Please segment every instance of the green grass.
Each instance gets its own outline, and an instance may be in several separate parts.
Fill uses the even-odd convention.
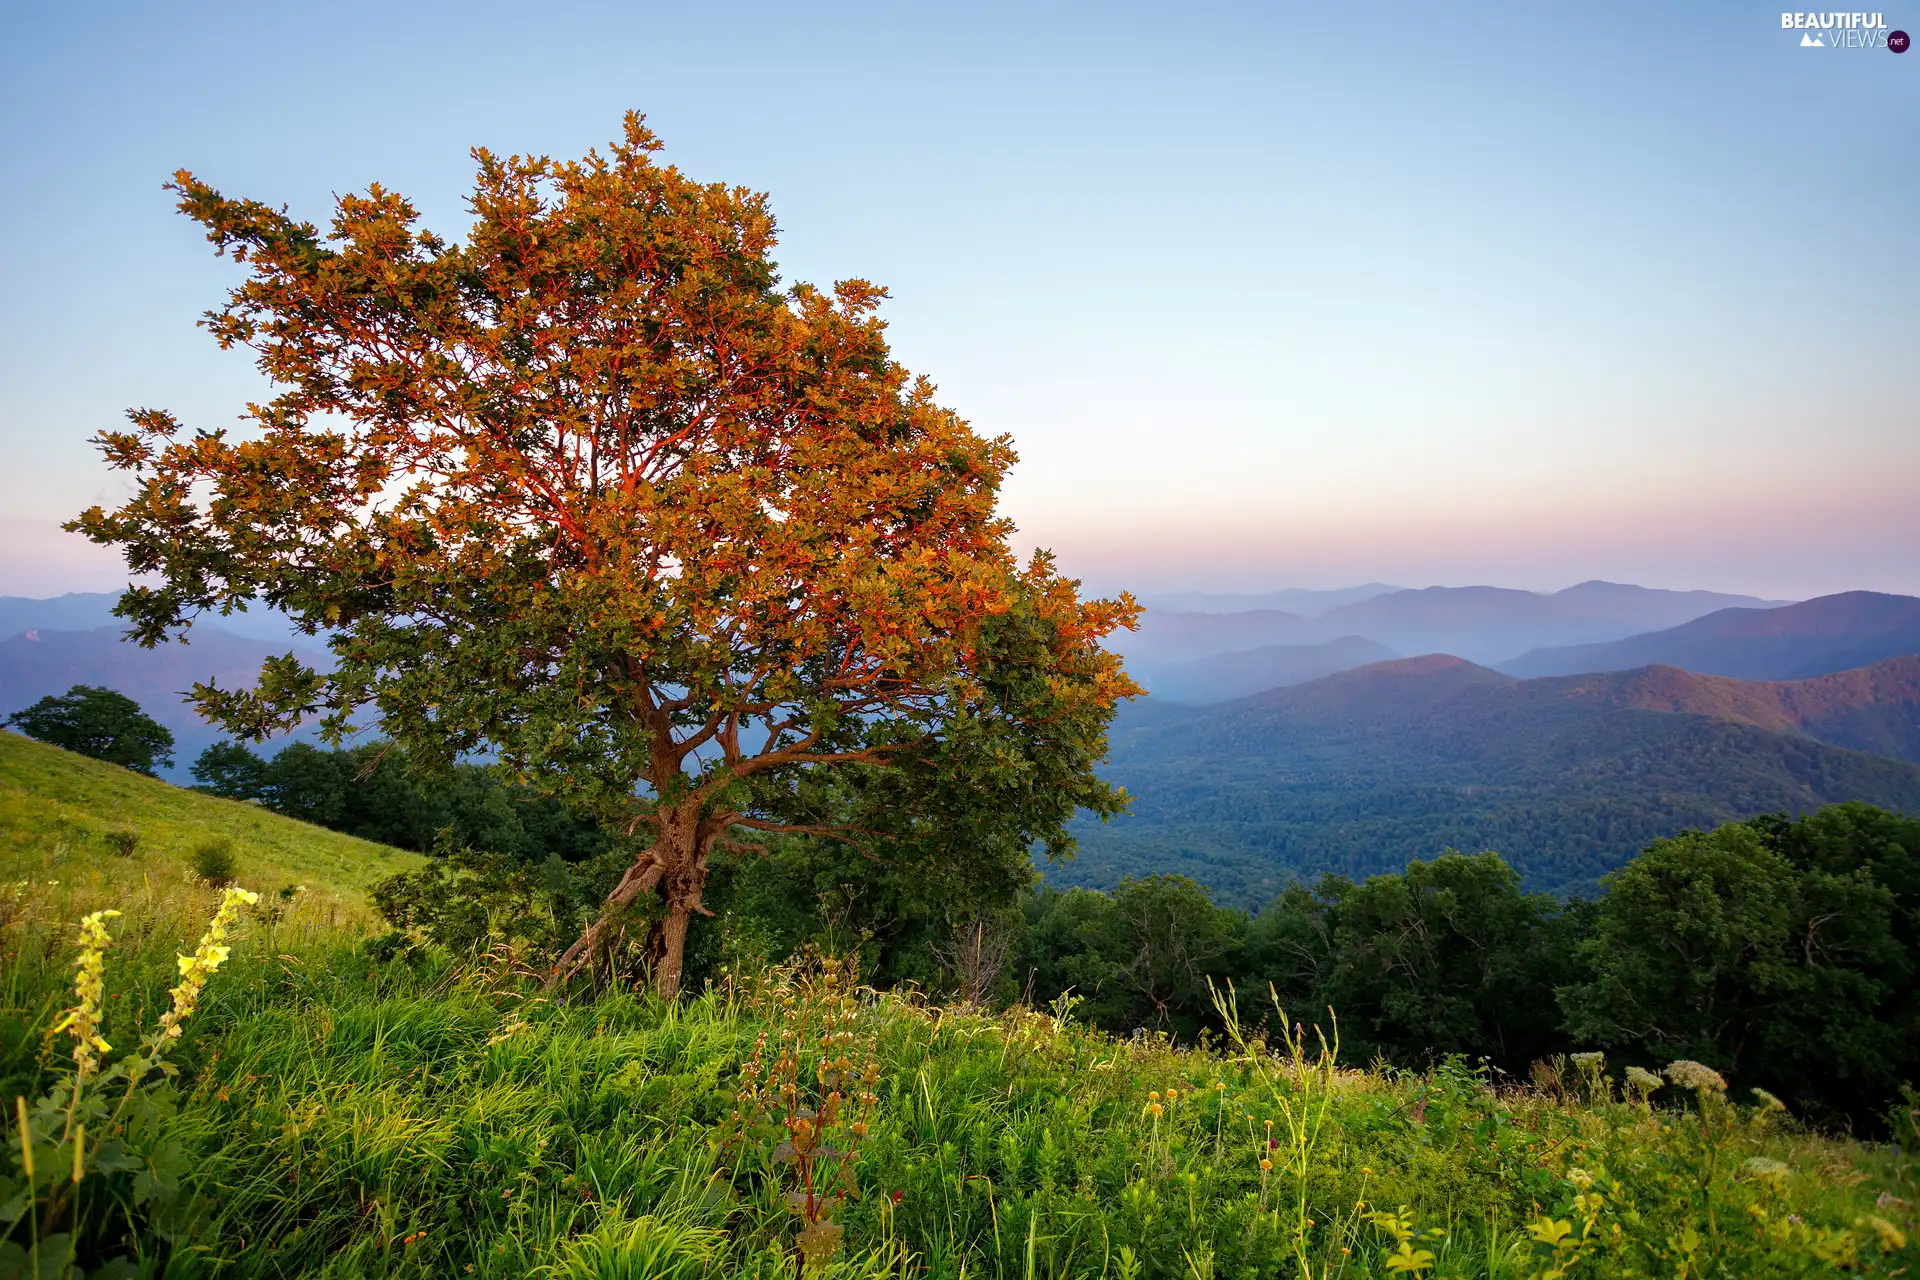
[[[1914,1275],[1915,1164],[1907,1149],[1823,1136],[1753,1107],[1664,1089],[1649,1108],[1570,1070],[1500,1087],[1460,1064],[1414,1074],[1274,1051],[1250,1015],[1244,1042],[1180,1048],[1155,1038],[1116,1040],[1047,1013],[940,1010],[899,994],[825,994],[804,975],[761,975],[671,1006],[626,991],[551,995],[508,954],[464,964],[362,938],[357,889],[404,856],[6,738],[4,809],[17,885],[0,896],[0,1096],[9,1104],[0,1155],[0,1221],[21,1189],[12,1098],[45,1096],[70,1065],[67,1037],[51,1034],[72,998],[76,914],[115,905],[101,1031],[124,1054],[166,1011],[176,967],[216,897],[183,872],[198,841],[228,835],[255,887],[298,876],[315,892],[254,907],[170,1058],[180,1069],[121,1136],[134,1162],[89,1171],[79,1188],[79,1264],[151,1277],[792,1277],[803,1217],[791,1206],[823,1069],[849,1093],[873,1092],[824,1136],[849,1158],[857,1196],[826,1214],[843,1233],[836,1258],[807,1275],[851,1277],[1450,1277],[1456,1280],[1532,1280],[1562,1262],[1568,1277]],[[831,1028],[843,1068],[802,1047],[789,1074],[779,1064],[793,1028]],[[132,860],[108,853],[100,834],[122,820],[143,831]],[[32,1240],[28,1217],[0,1230],[0,1275]],[[40,1147],[41,1184],[72,1155]],[[305,900],[333,894],[333,926]]]
[[[59,893],[45,895],[62,917],[101,907],[195,895],[193,882],[194,849],[209,842],[229,840],[237,864],[239,882],[264,893],[303,884],[297,917],[337,925],[372,924],[364,889],[380,878],[422,863],[415,855],[283,817],[253,805],[207,796],[0,730],[0,881],[58,882]],[[112,847],[111,832],[132,831],[138,836],[131,856],[119,856]]]

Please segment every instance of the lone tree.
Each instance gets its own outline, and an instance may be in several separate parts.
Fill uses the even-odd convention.
[[[314,716],[337,743],[368,713],[420,763],[489,750],[511,776],[591,809],[636,851],[598,917],[562,959],[555,979],[577,970],[633,918],[647,918],[653,987],[671,997],[712,852],[741,829],[839,835],[873,857],[925,857],[943,873],[1017,884],[1031,845],[1070,850],[1065,824],[1078,808],[1117,813],[1125,797],[1093,776],[1117,700],[1138,691],[1099,641],[1137,613],[1131,599],[1083,602],[1043,555],[1016,563],[994,501],[1014,455],[1006,438],[981,438],[892,359],[876,309],[886,292],[861,280],[780,288],[771,259],[776,230],[764,195],[694,181],[652,159],[660,143],[630,114],[621,143],[574,163],[473,152],[479,170],[464,245],[422,229],[412,204],[378,186],[340,200],[329,232],[253,201],[229,199],[183,170],[168,189],[249,276],[205,323],[223,348],[250,348],[277,394],[247,409],[241,431],[186,431],[169,413],[145,408],[97,440],[111,466],[134,474],[137,494],[115,512],[92,508],[68,526],[123,550],[129,569],[158,583],[128,589],[118,609],[147,646],[182,634],[196,615],[265,600],[329,643],[336,665],[323,674],[287,655],[265,663],[255,689],[195,688],[204,716],[255,740]]]
[[[45,697],[6,721],[31,738],[150,775],[159,767],[171,767],[174,738],[170,731],[144,713],[138,703],[112,689],[75,684],[63,695]]]

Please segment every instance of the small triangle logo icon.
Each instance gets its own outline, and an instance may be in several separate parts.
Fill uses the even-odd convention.
[[[1804,34],[1800,43],[1800,47],[1816,47],[1823,48],[1825,47],[1823,39],[1810,33]]]

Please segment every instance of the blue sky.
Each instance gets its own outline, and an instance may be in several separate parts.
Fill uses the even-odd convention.
[[[193,326],[234,278],[159,188],[175,168],[323,221],[333,195],[379,181],[413,197],[439,229],[460,232],[472,146],[573,156],[616,135],[623,110],[642,109],[687,172],[771,192],[788,279],[863,277],[888,285],[895,351],[983,432],[1011,432],[1023,459],[1004,497],[1022,532],[1100,588],[1245,590],[1377,580],[1556,587],[1593,577],[1794,597],[1856,587],[1920,593],[1920,260],[1920,52],[1801,48],[1776,11],[1748,5],[574,5],[82,6],[24,3],[0,16],[0,125],[13,195],[0,208],[0,594],[108,588],[123,580],[112,557],[53,530],[59,520],[120,492],[86,441],[134,404],[171,408],[192,425],[227,425],[258,384]],[[1889,25],[1920,31],[1920,0],[1885,10]]]

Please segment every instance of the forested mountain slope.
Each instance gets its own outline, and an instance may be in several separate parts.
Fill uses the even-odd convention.
[[[1501,851],[1535,888],[1582,891],[1655,838],[1770,811],[1802,812],[1841,800],[1863,800],[1899,812],[1920,813],[1920,764],[1849,749],[1808,736],[1813,730],[1861,741],[1909,741],[1915,682],[1905,667],[1854,676],[1812,689],[1735,688],[1659,671],[1622,678],[1523,681],[1443,654],[1383,663],[1207,709],[1129,707],[1116,724],[1108,773],[1134,797],[1132,814],[1106,825],[1081,824],[1081,857],[1049,872],[1057,883],[1111,884],[1124,875],[1168,870],[1189,873],[1227,900],[1256,905],[1289,881],[1330,871],[1360,877],[1451,849]],[[1846,691],[1861,695],[1905,688],[1906,700],[1847,702]]]

